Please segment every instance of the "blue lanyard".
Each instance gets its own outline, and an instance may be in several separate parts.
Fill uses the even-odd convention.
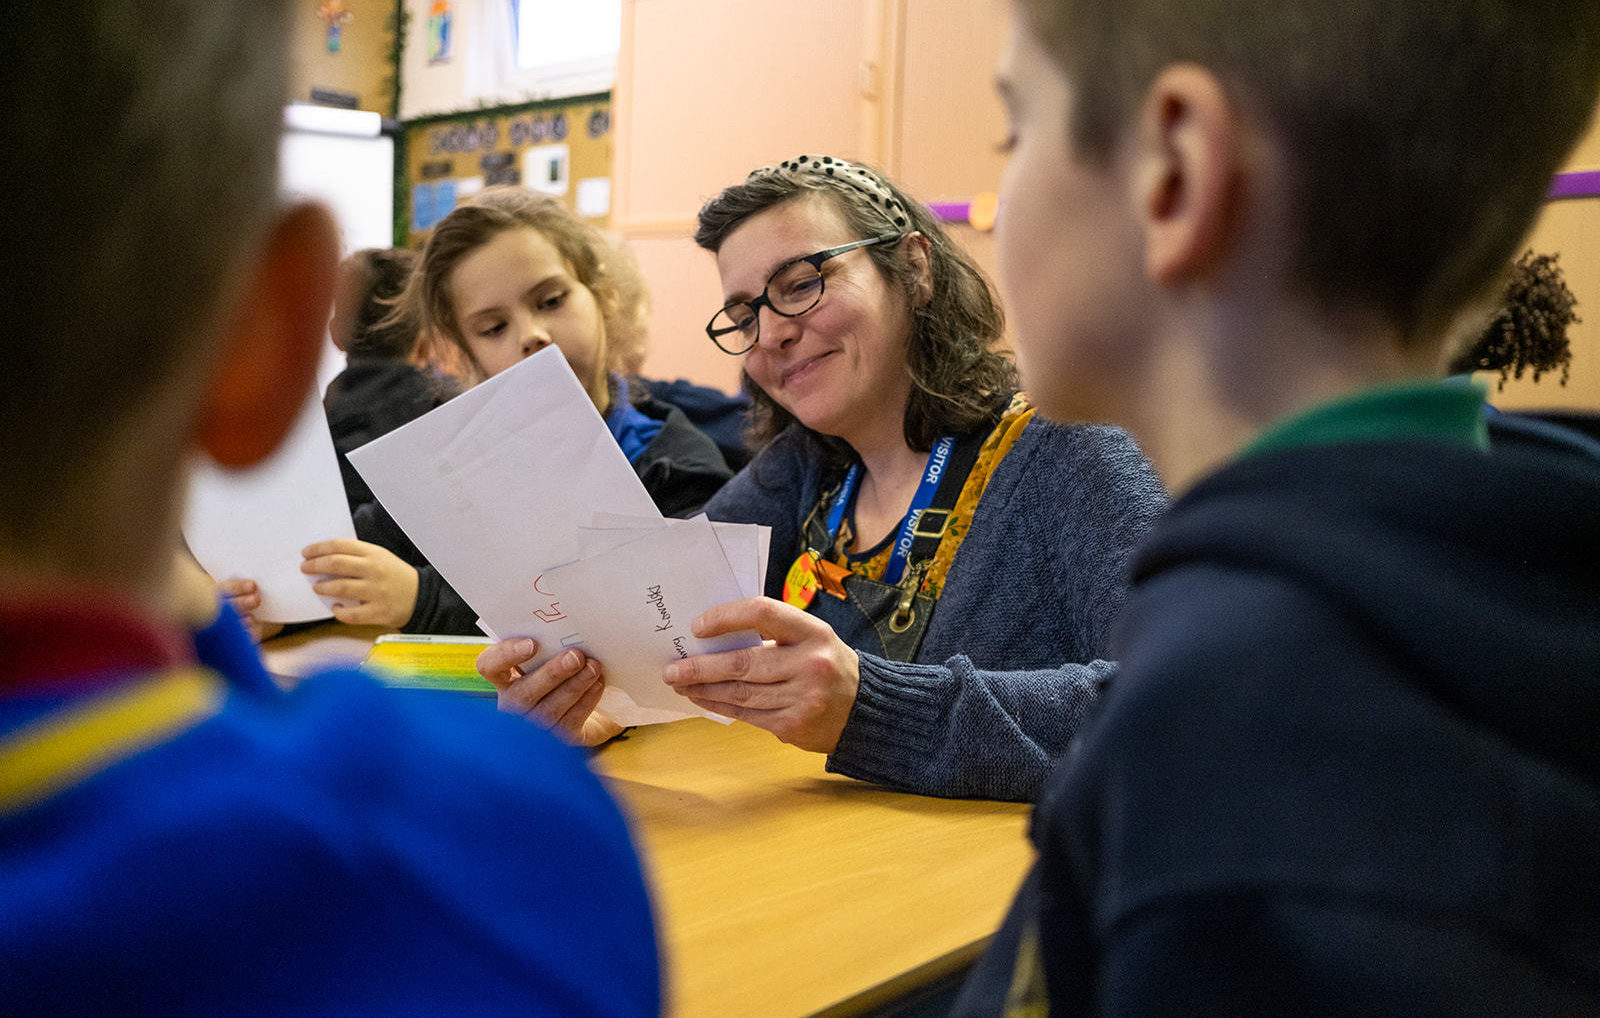
[[[919,519],[935,497],[956,438],[948,435],[940,439],[931,450],[922,479],[899,529],[885,573],[883,583],[897,585],[904,573]],[[845,511],[854,495],[860,476],[861,466],[858,462],[850,468],[830,508],[827,524],[829,547],[836,540]]]

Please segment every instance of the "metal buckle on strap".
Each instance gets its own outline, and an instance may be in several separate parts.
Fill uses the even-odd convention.
[[[921,511],[913,527],[912,534],[913,538],[941,538],[948,527],[953,514],[953,509],[943,509],[929,508]],[[925,529],[929,516],[939,516],[937,528]]]

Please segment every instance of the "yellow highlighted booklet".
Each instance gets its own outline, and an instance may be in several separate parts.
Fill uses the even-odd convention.
[[[389,634],[379,636],[361,664],[362,669],[387,685],[398,688],[438,690],[494,695],[495,688],[476,671],[477,655],[492,641],[486,637]]]

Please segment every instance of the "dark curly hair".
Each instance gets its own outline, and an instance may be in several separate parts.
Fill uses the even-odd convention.
[[[1511,376],[1519,379],[1531,368],[1536,383],[1544,373],[1560,370],[1560,385],[1566,385],[1570,372],[1571,353],[1567,327],[1581,321],[1574,310],[1578,302],[1564,280],[1556,254],[1535,254],[1529,249],[1511,266],[1498,313],[1470,345],[1457,354],[1449,365],[1450,374],[1477,371],[1499,371],[1499,390]]]
[[[913,389],[904,416],[904,437],[911,449],[929,451],[942,435],[972,431],[1005,404],[1017,387],[1017,372],[1009,356],[995,348],[1004,328],[1003,314],[987,280],[969,256],[952,240],[924,204],[912,199],[878,170],[863,165],[883,182],[910,220],[903,229],[919,231],[928,240],[932,299],[918,302],[918,273],[899,245],[883,245],[866,249],[887,282],[906,295],[912,325],[906,356]],[[831,203],[861,238],[885,232],[885,212],[861,190],[833,177],[807,172],[767,168],[713,197],[700,209],[695,242],[714,254],[737,227],[756,214],[803,197],[814,196]],[[743,383],[753,399],[746,439],[751,450],[759,449],[787,428],[802,425],[744,374]],[[853,453],[843,441],[807,430],[837,463],[853,459]]]

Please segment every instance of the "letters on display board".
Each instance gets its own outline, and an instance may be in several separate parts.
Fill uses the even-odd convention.
[[[612,150],[610,96],[601,95],[472,113],[410,125],[406,135],[410,207],[409,244],[418,246],[432,227],[462,201],[483,188],[500,184],[520,184],[554,197],[574,213],[601,227],[608,225]]]

